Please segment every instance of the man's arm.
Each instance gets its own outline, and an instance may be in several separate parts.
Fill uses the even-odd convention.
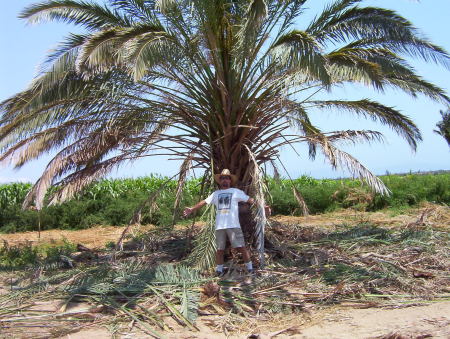
[[[265,206],[265,214],[267,217],[271,215],[271,210],[270,206],[266,205]],[[247,201],[250,205],[254,205],[255,204],[255,200],[254,199],[250,197]]]
[[[185,208],[183,212],[183,216],[186,217],[188,216],[205,205],[207,204],[205,200],[202,200],[194,206],[193,207],[189,207]]]

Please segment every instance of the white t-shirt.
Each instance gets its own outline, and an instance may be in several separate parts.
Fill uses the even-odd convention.
[[[216,216],[216,230],[220,229],[235,228],[240,228],[239,218],[238,203],[248,201],[249,197],[243,191],[236,188],[231,188],[223,190],[218,190],[214,192],[204,200],[208,204],[213,203],[216,207],[217,211]]]

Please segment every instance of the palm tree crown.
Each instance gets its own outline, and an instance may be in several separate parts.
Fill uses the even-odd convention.
[[[303,29],[295,26],[308,1],[304,0],[110,0],[106,5],[80,0],[49,0],[25,8],[20,16],[32,23],[53,20],[74,23],[85,28],[85,34],[70,34],[49,56],[41,72],[28,88],[1,103],[0,138],[0,161],[12,160],[17,167],[50,151],[58,150],[28,196],[26,205],[35,200],[39,208],[48,186],[59,183],[52,202],[66,200],[93,180],[102,176],[120,163],[149,155],[170,154],[182,160],[181,178],[189,167],[202,168],[210,174],[226,167],[239,176],[241,187],[249,191],[261,164],[274,164],[281,146],[307,141],[311,158],[321,149],[333,166],[345,165],[380,192],[386,192],[384,185],[353,157],[336,146],[341,141],[373,141],[382,139],[381,133],[366,130],[324,131],[310,122],[309,115],[313,110],[332,109],[344,110],[386,124],[407,141],[414,150],[422,136],[412,120],[395,109],[371,100],[318,100],[317,94],[347,83],[360,83],[381,91],[390,87],[398,88],[413,96],[420,94],[449,105],[450,101],[444,91],[420,77],[403,57],[421,58],[448,67],[450,58],[446,52],[423,38],[410,22],[391,10],[359,6],[359,0],[338,0],[328,5]]]
[[[437,129],[433,131],[442,136],[447,142],[450,148],[450,109],[445,112],[444,111],[440,111],[441,117],[442,115],[442,120],[437,123],[436,125]]]

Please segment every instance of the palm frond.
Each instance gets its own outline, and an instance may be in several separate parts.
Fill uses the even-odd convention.
[[[337,0],[332,3],[326,6],[320,15],[313,19],[309,25],[306,31],[313,33],[316,33],[322,31],[326,25],[343,11],[349,7],[362,1],[360,0]]]
[[[356,40],[348,44],[348,47],[353,48],[382,48],[387,49],[395,53],[405,54],[405,55],[416,58],[420,58],[428,62],[430,61],[442,65],[448,69],[450,66],[450,56],[443,48],[433,44],[425,39],[415,36],[409,35],[405,37],[367,37]]]
[[[140,35],[133,39],[128,40],[124,45],[125,50],[121,58],[124,61],[130,63],[133,77],[135,81],[142,79],[145,75],[155,67],[163,64],[168,61],[168,58],[174,58],[178,54],[172,40],[172,37],[164,32],[150,32],[152,31]]]
[[[200,299],[199,291],[194,291],[185,287],[187,285],[183,286],[181,301],[180,311],[182,315],[192,323],[194,323],[198,315],[198,303]]]
[[[395,75],[392,74],[385,77],[384,81],[386,84],[402,90],[413,97],[417,97],[418,93],[424,95],[435,101],[440,102],[446,105],[450,105],[450,98],[443,89],[413,74],[409,74]]]
[[[34,24],[54,20],[81,25],[92,30],[110,26],[129,26],[130,22],[125,16],[121,16],[117,11],[111,11],[108,7],[89,2],[70,0],[47,0],[49,1],[34,4],[26,8],[20,13],[19,18],[27,19],[29,23]]]
[[[267,221],[265,213],[265,207],[266,205],[265,196],[268,191],[268,189],[263,180],[263,173],[259,165],[253,152],[246,146],[245,146],[250,155],[251,163],[253,169],[251,173],[252,177],[251,181],[252,185],[251,190],[252,190],[256,205],[256,210],[255,214],[256,226],[255,235],[256,241],[256,245],[259,256],[259,266],[262,268],[265,264],[264,250],[265,228]]]
[[[325,84],[329,84],[329,75],[327,69],[327,60],[322,54],[320,46],[314,38],[305,31],[294,30],[280,37],[271,47],[273,56],[277,61],[281,67],[286,68],[288,73],[297,71],[310,76],[310,80],[319,80]]]
[[[405,138],[412,149],[415,150],[417,146],[417,141],[423,140],[417,126],[412,121],[412,120],[393,108],[382,105],[376,102],[365,99],[364,100],[352,101],[317,101],[313,103],[322,108],[336,108],[349,111],[373,120],[377,120],[393,129],[396,133]]]
[[[131,20],[147,21],[151,21],[155,19],[155,1],[137,0],[110,0],[111,5],[116,8],[128,14],[131,18]]]
[[[173,215],[173,224],[175,224],[179,207],[181,202],[182,194],[186,180],[190,170],[192,169],[192,150],[187,156],[180,167],[179,175],[173,209],[174,210]]]
[[[265,0],[250,0],[247,7],[246,12],[243,17],[244,18],[242,23],[240,23],[241,27],[239,29],[236,34],[237,43],[235,48],[236,58],[244,58],[248,57],[252,55],[252,53],[249,53],[251,47],[255,47],[256,44],[254,43],[258,36],[261,27],[266,17],[268,12],[268,8]]]
[[[204,214],[208,214],[208,219],[207,223],[204,227],[201,232],[194,241],[194,248],[192,252],[187,259],[187,263],[201,270],[206,270],[211,268],[215,263],[216,244],[215,241],[215,213],[214,209],[212,205],[208,205],[204,213]]]
[[[304,199],[304,198],[298,189],[293,185],[292,187],[295,199],[296,199],[301,209],[302,213],[302,215],[307,216],[309,215],[309,210],[305,200]]]
[[[347,169],[355,178],[359,178],[363,182],[364,182],[376,192],[385,195],[390,195],[390,191],[381,180],[363,165],[355,158],[346,152],[340,150],[336,147],[330,142],[325,139],[318,139],[317,142],[321,147],[324,154],[334,168],[340,168]]]
[[[347,130],[343,131],[336,131],[324,133],[327,139],[333,142],[342,142],[340,141],[349,142],[355,144],[361,142],[366,142],[370,143],[374,141],[379,142],[385,141],[384,140],[383,134],[377,131],[367,130]]]
[[[113,65],[114,66],[116,58],[115,53],[115,49],[117,42],[118,28],[107,28],[109,29],[102,30],[91,35],[89,37],[82,46],[77,56],[76,65],[76,69],[78,73],[81,73],[82,68],[85,67],[88,69],[94,69],[97,71],[109,71]]]

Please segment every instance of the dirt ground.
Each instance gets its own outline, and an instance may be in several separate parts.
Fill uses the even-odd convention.
[[[199,332],[194,332],[184,328],[180,328],[164,333],[165,338],[182,339],[194,339],[257,338],[261,339],[278,338],[321,339],[343,339],[347,338],[356,339],[417,339],[427,338],[446,339],[450,338],[450,301],[391,308],[376,308],[360,309],[342,305],[332,308],[310,312],[307,316],[290,316],[270,322],[254,318],[254,326],[250,329],[242,329],[236,334],[226,334],[218,332],[222,316],[208,316],[202,317],[196,322]],[[97,339],[118,338],[149,338],[149,335],[142,332],[135,328],[130,324],[129,328],[119,328],[115,334],[112,333],[113,329],[93,324],[74,333],[57,337],[68,339],[78,339],[93,338]],[[75,312],[84,308],[81,306],[70,310]],[[30,338],[29,332],[34,330],[25,330],[29,333],[23,337]],[[0,338],[7,338],[2,336],[0,331]]]
[[[320,307],[305,304],[304,312],[298,314],[282,315],[277,318],[266,318],[257,314],[252,319],[248,319],[248,327],[229,333],[220,326],[227,315],[202,315],[196,322],[199,331],[194,332],[174,324],[171,331],[163,332],[166,338],[200,338],[204,339],[221,338],[294,338],[305,339],[328,338],[375,339],[436,338],[450,338],[450,301],[446,298],[439,301],[423,301],[413,304],[378,305],[373,307],[369,305],[346,303],[335,306]],[[448,207],[424,206],[395,216],[391,210],[373,213],[346,210],[322,215],[303,217],[273,216],[271,220],[284,223],[296,223],[306,226],[332,227],[338,224],[347,223],[351,224],[366,221],[389,227],[402,227],[427,220],[428,224],[447,229],[450,225],[450,215]],[[12,245],[29,242],[35,244],[61,241],[65,239],[74,243],[79,243],[91,248],[102,248],[109,242],[118,240],[124,227],[99,227],[86,230],[73,231],[53,230],[41,232],[39,239],[37,232],[31,232],[0,235],[0,242],[5,241]],[[132,323],[118,327],[98,325],[95,321],[86,326],[81,325],[76,332],[60,336],[56,335],[51,338],[83,339],[88,338],[149,338],[149,335],[142,332]],[[22,328],[15,337],[20,338],[41,338],[38,328]],[[58,311],[58,304],[50,301],[49,304],[41,305],[43,309]],[[74,312],[88,306],[80,304],[66,310]],[[8,294],[8,286],[0,286],[0,294]],[[131,233],[142,231],[143,227],[132,229]],[[0,338],[10,338],[2,334],[2,326],[0,326]],[[41,321],[38,326],[47,326],[47,322]],[[151,229],[153,226],[145,226],[144,229]]]
[[[108,242],[117,241],[125,228],[126,227],[108,226],[97,226],[92,228],[84,230],[48,230],[40,232],[40,238],[38,232],[28,232],[8,234],[0,234],[0,243],[5,241],[10,245],[18,245],[28,243],[34,244],[45,243],[49,243],[53,242],[58,243],[64,240],[77,244],[81,244],[90,248],[103,248]],[[143,230],[153,227],[151,226],[141,226],[140,229]]]
[[[322,338],[354,338],[374,338],[397,334],[409,338],[426,338],[427,336],[431,338],[450,338],[450,301],[418,306],[412,306],[400,308],[372,308],[368,309],[338,308],[329,310],[319,318],[302,328],[297,338],[305,339]]]

